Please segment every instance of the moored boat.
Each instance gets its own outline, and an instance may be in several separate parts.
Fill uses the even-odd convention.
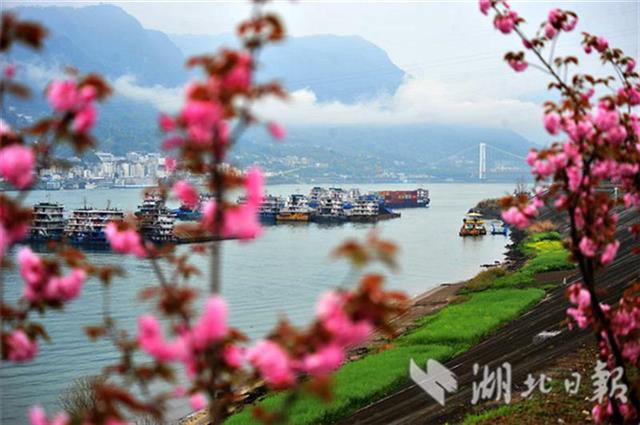
[[[463,237],[470,236],[477,236],[486,235],[487,231],[484,225],[486,223],[481,218],[481,214],[477,213],[467,213],[463,219],[463,224],[459,231],[459,236]]]
[[[281,222],[309,222],[311,214],[311,209],[309,208],[307,200],[305,196],[300,194],[293,194],[288,197],[282,208],[280,208],[276,215],[276,221]]]
[[[430,203],[429,191],[425,189],[420,188],[413,190],[387,191],[380,191],[376,193],[383,198],[385,206],[392,208],[415,208],[428,207]]]
[[[120,221],[124,220],[124,212],[118,209],[107,207],[103,209],[98,209],[90,207],[84,206],[85,207],[73,210],[66,224],[64,231],[64,239],[71,244],[95,247],[108,247],[108,242],[104,230],[109,222],[114,221]]]
[[[61,240],[64,234],[65,223],[64,216],[64,207],[62,204],[49,202],[41,202],[34,205],[32,211],[32,222],[29,237],[30,242],[38,242],[57,241]]]
[[[176,218],[176,214],[171,211],[166,207],[164,199],[159,192],[150,191],[145,194],[143,202],[139,207],[135,214],[138,218],[138,229],[142,237],[147,240],[160,243],[165,242],[175,242],[175,238],[173,232]]]

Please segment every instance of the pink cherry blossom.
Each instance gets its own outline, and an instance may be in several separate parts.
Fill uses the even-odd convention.
[[[572,191],[576,191],[578,188],[582,180],[582,170],[577,166],[571,166],[564,169],[567,175],[569,186]]]
[[[207,301],[202,315],[198,322],[194,325],[191,332],[194,346],[199,349],[203,349],[209,344],[223,339],[228,334],[227,319],[227,305],[223,298],[219,296],[210,296]]]
[[[532,166],[537,158],[538,156],[538,152],[535,150],[533,149],[529,151],[526,157],[526,161],[528,165]]]
[[[517,207],[513,206],[507,210],[502,213],[502,217],[507,224],[513,225],[519,228],[523,229],[529,226],[530,222],[528,217],[520,211]]]
[[[615,257],[619,247],[620,243],[617,240],[608,244],[607,244],[602,254],[601,258],[601,262],[604,266],[612,262]]]
[[[613,410],[610,402],[607,401],[605,405],[597,404],[593,407],[591,412],[592,418],[595,423],[602,423],[606,421],[608,417],[609,417],[613,414]]]
[[[630,58],[628,59],[626,66],[626,72],[629,73],[633,72],[634,69],[636,65],[636,61],[634,59]]]
[[[491,0],[479,0],[479,7],[482,14],[487,15],[489,10],[491,6]]]
[[[197,411],[201,410],[205,408],[207,404],[207,400],[205,395],[202,393],[197,393],[193,395],[189,399],[191,407],[196,411]]]
[[[46,271],[43,263],[39,256],[36,254],[28,247],[23,247],[18,252],[17,257],[20,268],[20,274],[28,285],[30,285],[38,283],[45,279]]]
[[[233,368],[237,368],[241,367],[244,360],[244,351],[242,348],[235,345],[226,345],[223,350],[223,360],[228,366]]]
[[[496,15],[494,22],[494,26],[500,31],[504,34],[508,34],[511,33],[515,26],[518,19],[518,14],[514,11],[510,10],[503,15],[503,14]]]
[[[72,127],[74,132],[78,134],[86,134],[92,129],[95,124],[97,117],[97,112],[95,108],[92,104],[87,104],[81,109],[77,112],[74,118]]]
[[[640,342],[636,341],[627,341],[624,345],[622,352],[622,356],[631,364],[636,364],[640,358]]]
[[[605,137],[606,141],[611,144],[616,146],[623,142],[627,138],[627,133],[626,128],[622,125],[616,125],[608,130]]]
[[[247,202],[257,206],[261,204],[263,197],[264,178],[261,170],[257,167],[253,166],[254,167],[250,167],[246,174],[245,181],[245,188],[247,195]]]
[[[211,139],[215,125],[222,119],[222,109],[218,104],[208,101],[190,99],[184,107],[181,113],[181,117],[187,126],[190,138],[199,143],[206,142]]]
[[[596,114],[594,121],[595,125],[602,131],[607,131],[619,123],[619,116],[618,111],[614,108],[609,108],[604,105],[600,105]]]
[[[528,65],[527,61],[516,59],[509,59],[508,62],[509,66],[517,72],[522,72],[527,69]]]
[[[563,31],[570,32],[574,30],[578,22],[578,17],[572,17],[568,16],[566,20],[561,24],[562,29]]]
[[[591,239],[586,236],[584,236],[580,241],[579,246],[581,253],[587,257],[591,258],[595,256],[597,247],[596,243]]]
[[[225,210],[222,231],[222,235],[226,237],[236,237],[243,240],[247,240],[255,238],[261,234],[262,230],[259,219],[258,211],[255,205],[247,203],[243,205],[238,206]]]
[[[166,114],[162,113],[161,113],[158,118],[158,122],[160,129],[164,132],[168,132],[172,131],[176,128],[176,124],[174,119]]]
[[[543,119],[545,128],[550,134],[554,135],[558,134],[560,128],[561,118],[559,114],[555,112],[550,112],[545,114]]]
[[[78,89],[76,84],[74,81],[66,80],[56,80],[51,83],[48,90],[48,99],[50,104],[55,110],[63,112],[74,110],[77,109],[80,98]]]
[[[47,420],[46,414],[44,410],[41,406],[36,405],[31,407],[28,414],[30,425],[65,425],[69,424],[69,419],[66,413],[62,412],[57,414],[51,421]]]
[[[34,170],[36,163],[36,159],[32,149],[21,145],[13,144],[0,149],[0,175],[8,181],[14,186],[19,189],[26,189],[34,182]]]
[[[199,200],[199,196],[198,192],[191,184],[184,180],[180,180],[175,182],[173,186],[173,190],[182,203],[189,208],[195,208],[198,204]]]
[[[138,232],[132,229],[120,230],[116,222],[110,222],[106,227],[104,231],[112,249],[117,252],[125,254],[132,254],[141,257],[146,257],[146,251],[142,244],[141,238]]]
[[[373,330],[372,324],[364,320],[354,321],[348,316],[344,310],[346,303],[345,295],[334,291],[329,291],[322,296],[319,301],[316,310],[318,318],[328,332],[332,334],[334,342],[344,347],[358,344],[367,340]]]
[[[25,362],[33,359],[38,350],[38,346],[36,342],[31,340],[22,330],[19,329],[14,331],[8,336],[6,340],[8,352],[8,359],[13,362]]]
[[[582,310],[575,308],[570,307],[566,311],[568,316],[570,316],[576,323],[580,329],[586,329],[589,323],[587,318],[584,314]],[[571,330],[571,325],[569,327]]]
[[[86,273],[80,269],[74,269],[72,272],[64,276],[55,276],[50,279],[45,288],[45,296],[48,300],[55,301],[69,301],[78,297],[79,296],[83,285],[86,279]]]
[[[223,78],[221,82],[222,87],[232,90],[246,90],[249,86],[251,82],[251,57],[249,54],[243,53],[238,56],[237,61],[228,73]]]
[[[268,340],[261,340],[247,351],[247,360],[255,367],[256,367],[267,383],[272,386],[277,388],[286,387],[292,385],[296,379],[292,369],[291,360],[286,351],[275,342]]]
[[[547,23],[544,28],[545,35],[547,39],[553,39],[556,35],[558,31],[554,27],[551,23]]]
[[[596,40],[596,45],[595,47],[597,51],[601,53],[605,51],[608,47],[608,42],[605,37],[599,36]]]
[[[187,356],[187,348],[184,339],[179,337],[172,341],[165,341],[159,321],[153,315],[143,315],[138,318],[138,342],[141,348],[159,362],[166,362],[178,360],[184,360]]]
[[[286,136],[286,130],[281,125],[276,122],[270,122],[268,126],[269,134],[270,132],[271,136],[277,140],[283,140]]]
[[[331,344],[320,349],[314,353],[305,356],[302,361],[302,369],[307,373],[315,376],[328,374],[339,368],[345,359],[345,354],[343,348],[335,344]]]

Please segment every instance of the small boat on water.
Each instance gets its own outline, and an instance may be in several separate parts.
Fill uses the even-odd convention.
[[[463,219],[463,224],[459,231],[459,236],[463,237],[470,236],[477,236],[486,235],[487,231],[484,225],[486,223],[481,219],[482,215],[478,213],[473,212],[465,215]]]
[[[505,237],[508,233],[509,228],[508,224],[507,224],[500,220],[492,220],[490,224],[491,229],[490,231],[492,235],[505,235]]]
[[[41,202],[34,205],[32,211],[32,222],[29,237],[29,241],[34,242],[40,242],[57,241],[61,240],[64,234],[65,227],[64,212],[64,207],[62,204],[49,202]]]

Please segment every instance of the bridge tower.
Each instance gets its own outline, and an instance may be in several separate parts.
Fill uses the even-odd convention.
[[[485,180],[486,178],[486,143],[480,143],[479,146],[479,167],[478,174],[479,180]]]

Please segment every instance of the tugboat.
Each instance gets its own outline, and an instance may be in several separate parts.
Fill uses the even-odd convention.
[[[31,230],[30,229],[29,241],[34,242],[40,242],[57,241],[61,240],[64,234],[65,223],[64,218],[64,206],[58,203],[44,202],[40,202],[33,206]]]
[[[104,230],[107,224],[112,221],[120,221],[124,220],[124,212],[118,209],[112,208],[108,205],[105,209],[97,209],[85,206],[82,208],[73,210],[71,215],[65,227],[64,236],[67,241],[72,244],[99,248],[104,247],[108,247],[108,242],[104,233]]]
[[[276,216],[276,222],[309,222],[311,214],[311,209],[309,208],[307,200],[305,196],[300,194],[293,194],[288,197],[283,206],[278,212]]]
[[[483,220],[481,220],[481,214],[477,213],[468,213],[463,220],[463,224],[459,232],[459,236],[463,237],[470,236],[477,236],[486,235],[487,233]]]
[[[176,239],[173,232],[176,216],[177,215],[166,208],[165,202],[160,193],[154,192],[147,192],[144,197],[142,205],[139,206],[135,214],[138,219],[138,228],[143,238],[155,243],[171,242],[175,242]]]

